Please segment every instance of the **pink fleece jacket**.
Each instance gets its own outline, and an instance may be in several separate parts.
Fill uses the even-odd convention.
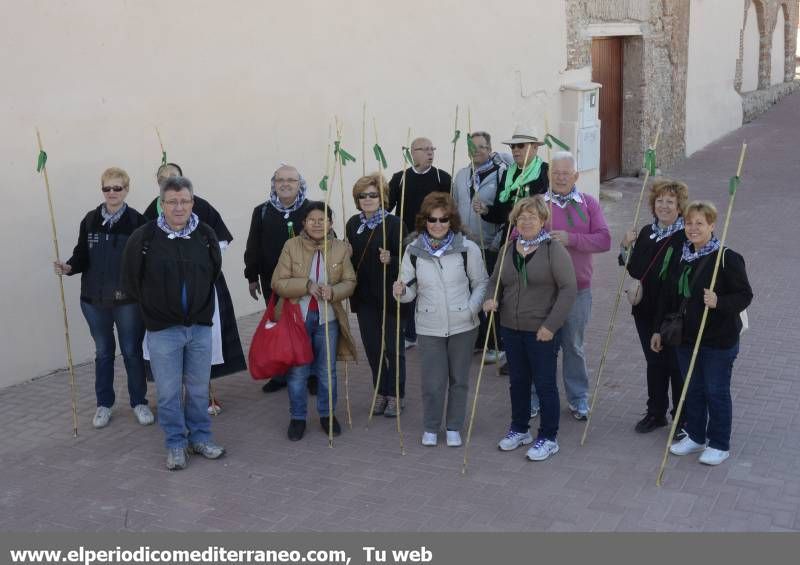
[[[592,254],[605,252],[609,250],[611,245],[611,236],[600,205],[597,199],[584,193],[580,193],[583,202],[578,204],[586,219],[585,223],[581,218],[571,203],[563,208],[554,203],[552,207],[552,230],[563,230],[569,232],[569,241],[566,247],[571,257],[576,275],[578,290],[590,288],[593,271]],[[572,218],[571,226],[567,216]]]

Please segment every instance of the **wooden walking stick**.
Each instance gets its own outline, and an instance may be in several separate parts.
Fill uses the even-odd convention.
[[[73,437],[78,437],[77,394],[77,387],[71,348],[71,343],[68,322],[67,310],[64,292],[63,275],[59,275],[58,279],[63,318],[66,352],[70,379],[71,401],[73,425]],[[36,134],[39,152],[37,162],[37,172],[41,172],[44,178],[51,224],[53,248],[56,262],[60,263],[60,257],[51,191],[46,165],[47,155],[43,148],[40,132],[37,127]]]
[[[697,337],[694,344],[692,354],[680,397],[672,423],[656,482],[656,486],[662,486],[663,475],[672,439],[680,422],[680,418],[692,375],[694,370],[709,311],[709,306],[705,305],[701,319]],[[729,192],[730,196],[723,231],[720,240],[720,247],[716,257],[709,287],[710,291],[714,290],[721,260],[724,253],[727,236],[737,189],[741,181],[741,174],[746,152],[747,144],[743,143],[741,149],[736,175],[729,180]]]
[[[628,265],[632,253],[632,249],[627,255],[624,266],[620,274],[617,291],[602,352],[589,410],[580,445],[584,445],[594,409],[605,364],[607,354],[612,336],[626,278]],[[639,217],[644,196],[648,181],[655,172],[656,162],[655,156],[661,132],[662,121],[659,120],[653,144],[645,152],[645,173],[633,220],[634,227],[638,226]]]
[[[458,128],[458,114],[459,108],[457,104],[456,106],[454,126],[454,136],[452,140],[453,148],[452,154],[451,173],[451,186],[450,195],[453,196],[454,187],[455,169],[455,165],[457,142],[460,136],[460,131]]]
[[[381,381],[383,369],[386,358],[386,338],[387,298],[386,294],[387,272],[387,264],[382,262],[382,308],[381,331],[381,348],[379,358],[378,372],[374,389],[369,413],[367,427],[371,423]],[[381,201],[381,209],[385,212],[386,208],[385,201],[383,179],[383,172],[387,165],[384,153],[378,142],[378,135],[376,121],[373,117],[373,123],[375,138],[375,144],[372,148],[378,163],[379,181],[380,185],[378,189]],[[382,248],[387,250],[386,218],[381,222],[382,232]],[[398,413],[401,410],[399,397],[397,398],[398,404]],[[399,257],[403,254],[399,252]]]
[[[362,176],[366,176],[366,102],[364,102],[362,108],[362,123],[361,140],[362,150],[361,154],[362,158]]]
[[[343,229],[343,238],[346,242],[345,202],[344,204],[343,166],[349,160],[355,161],[356,160],[337,143],[335,151],[337,157],[337,161],[336,165],[339,173],[339,180]],[[344,362],[345,376],[345,388],[346,416],[349,429],[352,429],[352,419],[349,392],[349,365],[346,358]],[[337,116],[336,120],[337,124],[337,137],[341,142],[341,131],[342,127]],[[345,304],[346,313],[350,314],[349,303],[349,299]]]
[[[464,456],[462,466],[462,475],[466,474],[468,459],[468,453],[474,422],[482,377],[485,365],[486,356],[490,334],[487,332],[485,337],[473,401],[464,452]],[[505,240],[505,244],[501,246],[499,263],[497,267],[498,275],[492,297],[492,299],[496,304],[499,291],[502,271],[508,246],[511,243],[509,239],[512,228],[510,220],[506,229]],[[494,324],[495,316],[494,310],[490,312],[488,322],[490,327]],[[524,159],[524,163],[527,163],[530,151],[530,145],[527,145]],[[521,184],[514,196],[515,202],[519,197],[522,186]],[[524,166],[520,174],[524,176]]]
[[[395,388],[398,407],[396,422],[397,431],[399,436],[401,455],[405,455],[404,441],[401,424],[401,411],[399,383],[400,377],[400,348],[401,344],[400,323],[400,315],[401,305],[400,301],[396,298],[395,355]],[[407,169],[409,165],[413,165],[413,161],[410,149],[411,137],[411,128],[409,128],[407,135],[407,145],[402,148],[403,156],[403,167],[401,181],[401,193],[399,207],[399,218],[402,226],[404,219],[404,208],[406,188]],[[402,246],[403,242],[402,229],[399,230],[399,250],[403,250]],[[401,269],[398,269],[398,281],[402,281]],[[404,253],[400,254],[400,264],[401,266]]]

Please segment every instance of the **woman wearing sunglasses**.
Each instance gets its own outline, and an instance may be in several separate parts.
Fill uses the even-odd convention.
[[[365,353],[371,368],[374,386],[379,387],[373,414],[395,417],[402,408],[405,394],[405,347],[399,349],[399,399],[397,398],[396,367],[397,356],[395,351],[397,322],[395,304],[387,303],[385,333],[382,329],[384,298],[391,296],[393,281],[397,279],[401,254],[400,238],[405,236],[405,227],[398,217],[386,213],[382,206],[386,199],[387,182],[378,173],[359,178],[352,189],[356,207],[360,212],[349,219],[346,228],[347,239],[352,247],[352,262],[356,271],[357,281],[355,292],[350,298],[350,309],[356,313]],[[400,330],[402,336],[411,308],[411,304],[403,304],[400,310]],[[377,382],[382,347],[381,336],[385,339],[380,383]],[[387,265],[384,288],[383,265]],[[387,241],[383,240],[383,222]]]
[[[66,262],[54,262],[55,273],[59,275],[71,275],[82,273],[81,282],[80,305],[95,344],[95,387],[97,407],[93,422],[94,428],[103,428],[109,424],[115,399],[114,384],[114,361],[116,350],[114,331],[116,327],[127,375],[129,399],[137,421],[142,425],[153,424],[154,418],[148,406],[142,347],[144,328],[138,304],[123,292],[120,282],[121,255],[131,233],[146,222],[143,216],[125,203],[129,190],[129,176],[123,169],[112,167],[102,173],[101,188],[104,202],[86,214],[79,227],[79,238],[72,255]]]
[[[478,246],[463,235],[460,218],[454,201],[449,194],[436,192],[425,197],[415,223],[416,231],[414,240],[407,248],[402,261],[400,279],[393,284],[394,295],[400,302],[407,303],[417,298],[415,318],[422,365],[425,369],[421,377],[424,421],[423,446],[436,446],[446,397],[447,401],[445,421],[447,446],[456,447],[462,444],[460,433],[465,417],[470,365],[479,323],[478,316],[487,286],[488,276]]]

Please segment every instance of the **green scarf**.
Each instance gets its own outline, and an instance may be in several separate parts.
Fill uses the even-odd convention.
[[[518,169],[516,162],[508,168],[506,176],[504,188],[499,198],[500,202],[506,203],[513,193],[516,198],[520,198],[519,192],[520,188],[538,179],[541,173],[542,159],[536,155],[533,159],[517,178],[513,183],[512,180]]]

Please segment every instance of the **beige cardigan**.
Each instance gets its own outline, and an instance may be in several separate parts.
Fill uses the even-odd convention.
[[[356,348],[350,331],[348,318],[342,302],[353,294],[356,284],[356,276],[349,257],[348,247],[344,242],[329,238],[327,258],[325,265],[328,283],[333,288],[332,306],[339,325],[339,337],[337,351],[337,360],[356,360]],[[272,277],[272,288],[282,299],[290,299],[295,304],[308,294],[307,286],[313,257],[316,251],[322,249],[323,241],[317,243],[303,234],[286,241]],[[276,306],[276,318],[279,320],[282,300]]]

